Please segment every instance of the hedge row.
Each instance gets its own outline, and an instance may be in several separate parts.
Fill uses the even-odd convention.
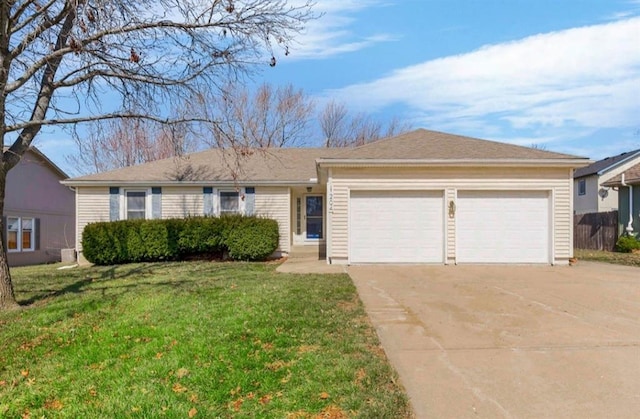
[[[279,238],[277,221],[253,216],[229,215],[221,217],[196,217],[184,219],[149,220],[132,220],[92,223],[85,226],[82,237],[83,256],[90,262],[100,265],[105,265],[144,261],[179,260],[194,256],[207,255],[222,256],[226,251],[231,259],[248,261],[265,260],[277,249]]]

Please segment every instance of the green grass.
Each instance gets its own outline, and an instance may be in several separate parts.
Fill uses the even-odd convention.
[[[329,417],[399,418],[412,416],[406,398],[385,358],[350,279],[345,275],[294,275],[274,273],[275,264],[189,262],[145,264],[58,270],[51,266],[12,269],[17,298],[24,308],[0,314],[0,417],[126,417],[139,418],[172,417],[304,418]]]
[[[575,257],[579,260],[594,261],[633,266],[640,266],[640,253],[625,253],[591,250],[575,249],[574,252]]]

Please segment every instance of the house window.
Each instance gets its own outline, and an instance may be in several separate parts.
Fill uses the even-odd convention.
[[[35,222],[34,218],[22,217],[7,217],[7,250],[11,252],[30,251],[35,250]]]
[[[145,219],[146,211],[146,191],[126,191],[126,219],[132,220],[133,219]]]
[[[240,209],[239,200],[239,193],[234,191],[221,191],[219,195],[220,199],[220,215],[229,214],[234,214],[239,213]]]
[[[578,195],[585,195],[586,193],[586,181],[585,179],[581,179],[578,183]]]

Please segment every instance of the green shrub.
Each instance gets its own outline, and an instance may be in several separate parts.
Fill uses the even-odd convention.
[[[178,245],[179,251],[181,255],[193,255],[215,253],[222,253],[224,245],[221,235],[222,224],[219,218],[209,217],[195,217],[184,220],[183,227],[179,234]]]
[[[277,249],[279,240],[278,226],[276,221],[268,219],[252,218],[240,223],[229,232],[226,242],[230,257],[235,260],[255,261],[264,260],[270,256]]]
[[[625,235],[620,237],[616,243],[615,249],[617,252],[630,253],[634,250],[640,249],[640,240],[639,240],[633,236],[629,235]]]
[[[88,261],[100,265],[106,265],[145,261],[174,260],[192,256],[216,254],[221,255],[226,249],[234,260],[264,260],[275,251],[278,245],[278,224],[273,220],[235,215],[219,217],[196,217],[185,219],[151,220],[125,220],[121,221],[92,223],[85,227],[82,238],[83,254]]]

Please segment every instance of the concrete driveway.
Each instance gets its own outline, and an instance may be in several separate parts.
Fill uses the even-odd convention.
[[[348,271],[355,283],[384,348],[408,393],[418,418],[510,417],[517,418],[631,418],[640,416],[640,268],[581,262],[572,267],[520,266],[352,266]]]

